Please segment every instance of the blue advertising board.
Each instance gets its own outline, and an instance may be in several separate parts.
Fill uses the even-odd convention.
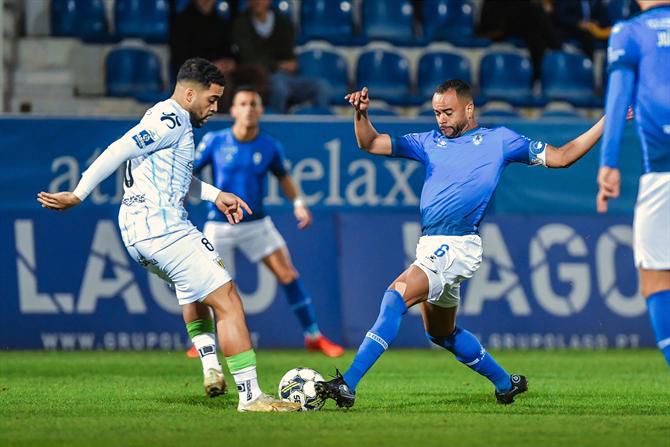
[[[0,189],[4,194],[0,207],[0,269],[4,286],[0,306],[0,349],[182,349],[188,342],[174,295],[166,285],[134,263],[125,250],[115,223],[122,192],[122,171],[102,183],[82,206],[64,213],[47,212],[38,207],[34,195],[41,190],[72,190],[87,166],[110,143],[134,123],[130,120],[94,119],[32,119],[0,118],[2,137]],[[624,191],[611,216],[593,216],[597,151],[589,154],[572,168],[560,172],[514,165],[505,172],[482,229],[486,257],[478,273],[463,287],[459,323],[480,335],[487,346],[499,348],[630,347],[654,345],[642,298],[638,294],[631,248],[631,215],[640,163],[635,135],[628,130],[624,154]],[[348,346],[355,347],[374,320],[384,288],[413,260],[414,248],[419,236],[418,202],[424,170],[412,161],[370,156],[356,149],[350,121],[340,119],[287,121],[268,118],[263,128],[284,143],[291,173],[314,211],[314,226],[300,232],[276,181],[269,178],[265,204],[288,244],[295,264],[311,293],[323,332]],[[249,326],[258,347],[301,347],[301,332],[274,277],[263,267],[251,263],[239,253],[232,259],[224,259],[243,295]],[[519,122],[509,126],[532,137],[560,145],[588,127],[588,123],[550,124]],[[406,347],[428,347],[417,312],[411,310],[396,345]],[[433,122],[390,119],[377,123],[377,129],[397,134],[430,129]],[[204,204],[190,204],[192,221],[202,227],[205,213]],[[209,130],[228,125],[223,121],[214,121]]]

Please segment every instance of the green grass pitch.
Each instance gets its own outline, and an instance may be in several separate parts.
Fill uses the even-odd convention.
[[[183,446],[380,446],[397,445],[409,447],[440,446],[571,446],[670,446],[670,372],[656,350],[576,352],[561,351],[545,352],[523,351],[494,353],[510,371],[528,375],[530,391],[510,406],[495,405],[492,387],[486,380],[456,362],[448,352],[424,350],[390,350],[358,387],[358,401],[352,411],[337,410],[330,401],[322,411],[290,414],[237,414],[237,392],[213,399],[203,396],[199,361],[186,359],[182,352],[96,352],[74,353],[40,352],[0,352],[0,446]],[[280,377],[290,368],[307,365],[326,375],[349,364],[353,351],[337,361],[301,351],[260,351],[258,357],[261,387],[274,394]]]

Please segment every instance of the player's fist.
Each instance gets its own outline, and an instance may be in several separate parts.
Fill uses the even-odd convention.
[[[346,95],[345,98],[352,106],[358,112],[366,112],[369,107],[368,87],[363,87],[363,89]]]
[[[71,208],[81,203],[81,200],[76,195],[71,192],[61,192],[55,193],[39,192],[37,195],[37,200],[41,205],[44,208],[61,211]]]
[[[597,180],[599,188],[596,201],[597,201],[597,211],[603,213],[607,211],[608,207],[608,200],[611,198],[618,198],[620,194],[620,187],[621,181],[620,172],[618,169],[605,166],[602,166],[599,171]]]
[[[247,211],[247,213],[251,215],[253,213],[249,206],[239,197],[232,193],[222,191],[218,195],[215,202],[216,207],[225,215],[230,224],[236,224],[243,220],[243,210]]]

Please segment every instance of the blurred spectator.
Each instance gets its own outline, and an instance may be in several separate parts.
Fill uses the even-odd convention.
[[[290,105],[310,101],[315,107],[328,108],[330,95],[328,83],[320,79],[298,75],[298,64],[294,50],[294,29],[289,19],[271,8],[271,0],[249,0],[247,9],[240,12],[233,25],[233,42],[240,64],[259,65],[270,74],[270,89],[269,106],[274,112],[285,113]]]
[[[561,42],[553,26],[550,16],[546,10],[544,2],[540,0],[484,0],[480,21],[479,33],[485,37],[498,41],[511,38],[522,40],[528,48],[533,66],[534,79],[538,80],[540,75],[542,59],[546,50],[550,49],[557,50],[561,48]]]
[[[232,44],[230,36],[230,27],[226,20],[217,14],[215,7],[215,0],[191,0],[188,6],[180,13],[176,15],[170,29],[171,71],[173,78],[183,62],[192,57],[201,57],[213,62],[228,78],[236,66],[232,51]]]
[[[576,40],[588,58],[592,59],[596,45],[598,40],[606,41],[609,36],[610,27],[610,23],[602,23],[603,19],[607,17],[607,8],[603,0],[559,0],[553,2],[553,21],[563,41],[568,42],[571,40]]]

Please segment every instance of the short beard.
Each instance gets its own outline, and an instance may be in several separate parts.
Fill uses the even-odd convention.
[[[451,139],[457,138],[461,136],[463,132],[463,129],[466,127],[467,123],[463,123],[457,126],[448,126],[452,128],[453,128],[455,132],[450,136],[444,135],[446,138]]]
[[[189,117],[192,127],[197,128],[201,128],[203,125],[203,120],[200,120],[197,116],[190,112],[189,113]]]

